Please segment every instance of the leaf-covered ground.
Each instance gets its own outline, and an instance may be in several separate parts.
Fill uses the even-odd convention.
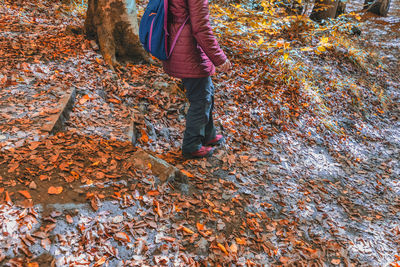
[[[215,121],[227,140],[212,158],[199,160],[182,160],[180,151],[186,104],[179,81],[167,77],[158,66],[126,64],[125,70],[113,72],[106,66],[94,43],[86,40],[79,30],[84,19],[76,10],[57,1],[24,3],[6,1],[0,7],[0,202],[0,264],[6,266],[191,266],[281,266],[398,266],[400,258],[400,145],[398,55],[399,2],[395,0],[390,18],[377,18],[367,14],[361,17],[361,36],[352,35],[351,28],[357,16],[344,17],[337,23],[322,28],[303,18],[288,18],[284,21],[272,16],[264,25],[262,12],[248,24],[246,6],[212,6],[215,30],[234,65],[232,76],[218,75],[213,78],[217,86]],[[187,176],[163,184],[148,170],[141,171],[134,168],[131,155],[139,146],[182,170]],[[77,88],[77,99],[64,131],[50,136],[42,127],[55,112],[60,97],[68,88]],[[132,145],[127,135],[133,117],[135,118],[136,146]],[[387,40],[379,33],[386,32],[393,42]]]

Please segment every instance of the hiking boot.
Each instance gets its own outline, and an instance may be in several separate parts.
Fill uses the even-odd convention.
[[[207,142],[206,143],[205,145],[209,146],[213,146],[222,144],[224,142],[224,138],[223,135],[215,135],[217,136],[213,139]]]
[[[194,152],[190,153],[183,153],[183,157],[186,158],[190,159],[191,158],[199,158],[208,157],[212,155],[215,149],[211,147],[206,146],[202,146],[200,149]]]

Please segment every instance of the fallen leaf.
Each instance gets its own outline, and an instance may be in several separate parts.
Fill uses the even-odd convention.
[[[335,265],[338,265],[342,262],[341,261],[340,259],[333,259],[332,258],[331,263]]]
[[[283,264],[284,264],[288,263],[289,259],[288,257],[282,257],[284,256],[280,257],[279,261]]]
[[[21,190],[17,192],[19,192],[19,193],[25,197],[25,198],[30,199],[32,198],[29,192],[25,190]]]
[[[237,238],[235,239],[237,244],[242,245],[246,245],[246,239],[244,238]]]
[[[234,243],[230,246],[230,251],[231,249],[232,253],[236,254],[238,250],[238,248],[236,244]]]
[[[194,232],[188,228],[183,226],[182,225],[182,230],[185,232],[189,234],[194,234]]]
[[[154,200],[153,203],[155,207],[155,209],[159,217],[162,218],[163,216],[162,209],[161,211],[160,205],[158,201]]]
[[[223,247],[225,246],[219,243],[217,245],[221,250],[222,251],[227,255],[229,255],[229,254],[225,247]]]
[[[63,187],[59,186],[58,187],[50,186],[48,190],[48,194],[59,194],[63,191]]]
[[[126,242],[130,242],[130,238],[129,237],[126,233],[122,232],[119,232],[114,235],[114,239],[119,241]]]
[[[66,221],[70,224],[74,223],[73,222],[73,218],[69,215],[67,213],[66,217]]]
[[[12,205],[13,204],[8,192],[9,191],[5,191],[5,202],[10,205]]]
[[[159,191],[155,190],[151,190],[147,192],[147,195],[152,196],[156,196],[160,194]]]
[[[46,239],[42,239],[41,244],[44,249],[48,251],[50,250],[51,242],[49,238],[44,238]]]
[[[181,170],[181,172],[185,175],[190,178],[194,177],[194,175],[189,172],[185,170]]]
[[[106,261],[107,257],[105,256],[102,257],[96,262],[94,266],[96,267],[99,266],[103,265]]]
[[[79,105],[80,103],[81,105],[87,102],[90,98],[87,94],[83,96],[82,96],[79,101]]]
[[[197,226],[198,231],[200,231],[204,230],[204,225],[199,223],[196,223],[196,228]]]

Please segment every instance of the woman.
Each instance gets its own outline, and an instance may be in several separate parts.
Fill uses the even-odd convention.
[[[192,158],[207,157],[211,155],[215,149],[211,147],[217,145],[223,142],[223,136],[216,133],[212,115],[214,103],[214,87],[210,76],[214,74],[216,66],[222,72],[229,71],[231,64],[222,50],[213,34],[209,21],[209,15],[208,0],[169,0],[168,27],[169,35],[169,48],[182,24],[189,18],[177,40],[175,47],[169,59],[163,62],[164,71],[174,77],[182,79],[190,105],[186,118],[186,127],[182,147],[182,153],[185,158]]]

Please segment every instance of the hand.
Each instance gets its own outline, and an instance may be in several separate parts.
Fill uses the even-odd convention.
[[[231,64],[228,58],[223,64],[217,67],[217,69],[219,72],[230,73],[231,65]]]

